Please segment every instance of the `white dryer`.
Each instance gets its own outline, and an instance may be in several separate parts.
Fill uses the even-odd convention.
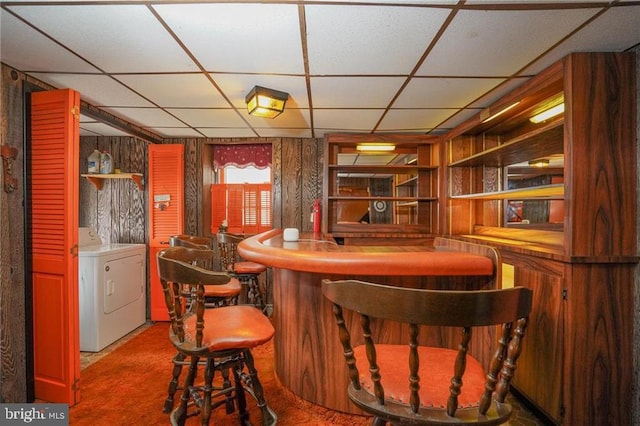
[[[96,231],[91,228],[79,228],[79,291],[80,351],[97,352],[145,323],[146,319],[146,244],[103,244]]]

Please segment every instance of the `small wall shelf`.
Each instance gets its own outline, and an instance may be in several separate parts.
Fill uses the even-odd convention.
[[[137,185],[140,190],[144,189],[143,188],[143,175],[140,173],[117,173],[113,174],[81,174],[81,176],[86,178],[95,185],[98,190],[102,190],[104,179],[132,179]]]

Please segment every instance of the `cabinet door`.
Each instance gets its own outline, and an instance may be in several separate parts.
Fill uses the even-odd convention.
[[[561,421],[561,397],[563,364],[562,363],[564,327],[563,323],[564,301],[563,296],[564,280],[561,276],[540,272],[541,269],[552,270],[557,267],[562,267],[556,262],[550,262],[540,261],[540,265],[516,266],[514,270],[514,285],[526,287],[533,290],[533,306],[529,324],[525,336],[522,354],[519,359],[513,385],[521,393],[530,400],[551,418],[557,421]]]

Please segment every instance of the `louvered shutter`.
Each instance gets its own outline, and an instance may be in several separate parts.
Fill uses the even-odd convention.
[[[244,191],[242,184],[227,184],[227,209],[228,231],[230,233],[236,233],[240,234],[244,233],[243,220],[243,213]]]
[[[31,106],[30,175],[27,180],[29,187],[30,233],[32,262],[33,326],[35,397],[49,402],[75,404],[80,398],[78,380],[80,376],[78,306],[78,262],[77,253],[78,231],[79,141],[79,94],[71,89],[31,93]]]
[[[184,146],[180,144],[151,144],[148,149],[149,210],[149,224],[150,288],[151,320],[156,321],[165,321],[169,319],[158,274],[157,263],[157,253],[168,245],[170,235],[183,234],[184,224]]]

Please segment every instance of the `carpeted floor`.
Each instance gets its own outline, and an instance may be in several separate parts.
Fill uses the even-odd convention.
[[[172,368],[171,359],[175,352],[168,340],[168,323],[157,323],[144,326],[99,353],[82,353],[82,364],[80,402],[69,410],[69,424],[93,426],[108,425],[169,425],[168,414],[161,413]],[[278,424],[285,426],[343,426],[370,425],[370,417],[353,416],[328,410],[302,400],[283,387],[278,381],[273,371],[273,356],[271,344],[267,344],[253,351],[260,377],[269,405],[278,415]],[[513,398],[509,398],[514,406],[514,414],[509,424],[513,426],[534,426],[543,424]],[[238,424],[237,415],[225,415],[223,409],[214,410],[211,424],[226,425]],[[249,398],[250,417],[254,425],[260,424],[260,413],[253,400]],[[198,417],[188,419],[187,425],[199,424]]]

